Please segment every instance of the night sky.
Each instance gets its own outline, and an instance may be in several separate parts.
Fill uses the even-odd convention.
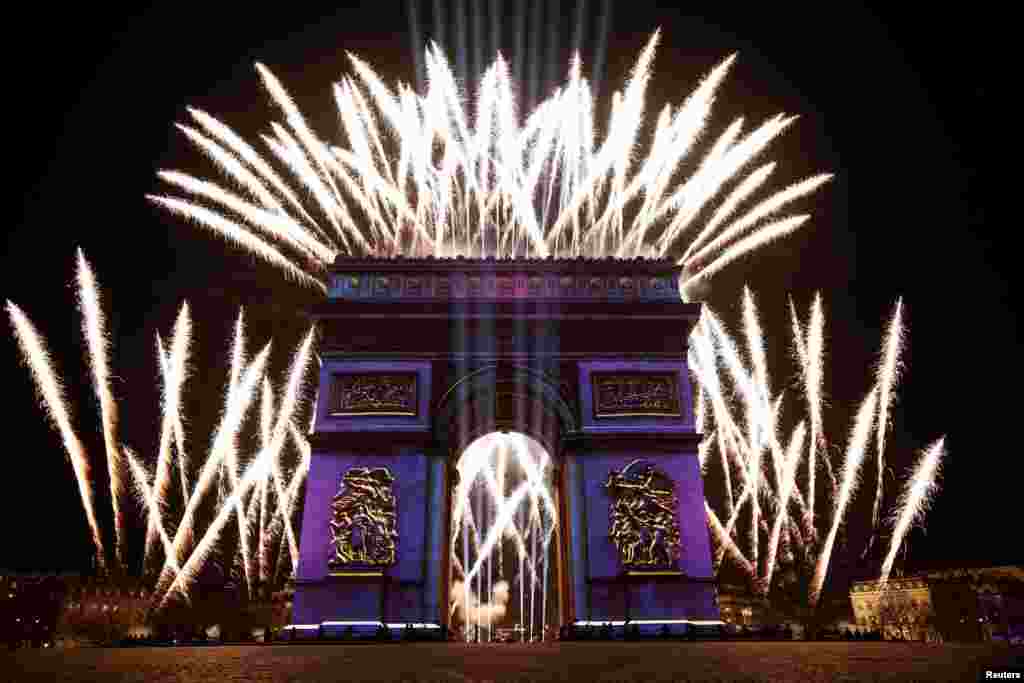
[[[796,234],[733,266],[716,279],[712,305],[733,321],[743,281],[754,287],[769,334],[776,388],[789,380],[786,297],[791,294],[804,315],[815,290],[822,290],[827,305],[831,441],[842,446],[856,405],[870,388],[869,371],[895,298],[904,296],[910,338],[888,454],[895,473],[886,490],[894,495],[918,449],[945,433],[949,454],[927,531],[911,533],[907,568],[1024,563],[1017,527],[1022,463],[1014,445],[1018,418],[1012,397],[1024,380],[1017,354],[1020,339],[1012,225],[997,210],[1006,188],[1003,140],[1013,134],[1012,112],[1002,115],[1009,86],[994,27],[1000,18],[977,8],[969,15],[936,14],[937,7],[900,13],[824,3],[750,12],[730,5],[719,15],[691,16],[643,2],[628,2],[613,8],[603,93],[619,87],[652,30],[663,29],[647,111],[679,103],[711,67],[736,50],[740,58],[720,90],[711,131],[716,135],[741,112],[752,126],[781,111],[802,117],[762,157],[777,160],[776,186],[825,170],[837,177],[798,208],[812,211],[812,223]],[[20,305],[48,340],[74,403],[75,425],[91,453],[99,491],[106,488],[98,412],[90,391],[72,283],[75,247],[83,247],[104,289],[114,348],[112,366],[122,413],[122,439],[142,453],[154,453],[160,427],[154,332],[168,336],[178,304],[186,298],[196,308],[197,371],[185,389],[192,441],[204,447],[218,412],[233,319],[240,303],[251,310],[251,350],[275,334],[276,378],[305,323],[293,313],[315,298],[266,265],[148,204],[143,195],[167,190],[154,175],[159,168],[175,168],[209,177],[214,171],[172,125],[187,120],[186,105],[199,106],[254,141],[277,118],[251,65],[258,59],[270,66],[323,137],[334,133],[334,106],[327,84],[350,70],[343,51],[357,52],[389,81],[413,79],[407,16],[402,5],[378,1],[319,14],[304,3],[288,3],[261,14],[251,2],[228,12],[215,3],[177,3],[150,10],[91,3],[55,12],[45,5],[29,6],[5,47],[5,169],[8,176],[2,296]],[[0,507],[5,537],[0,545],[0,569],[77,569],[88,565],[91,546],[73,477],[57,433],[44,421],[6,321],[0,344],[6,435]],[[867,518],[868,495],[851,515]],[[865,470],[864,491],[875,484],[872,466]]]

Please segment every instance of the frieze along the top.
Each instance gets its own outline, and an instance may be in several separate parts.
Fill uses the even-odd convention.
[[[489,300],[515,299],[680,301],[679,286],[680,267],[667,260],[569,259],[353,259],[336,259],[332,270],[328,295],[330,299],[371,301],[476,299]]]

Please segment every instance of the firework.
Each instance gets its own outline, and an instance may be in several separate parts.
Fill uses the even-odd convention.
[[[216,484],[220,467],[228,449],[231,448],[251,400],[255,386],[261,382],[264,368],[270,349],[269,343],[256,357],[244,374],[239,387],[236,391],[228,391],[228,399],[225,412],[217,429],[209,455],[204,463],[193,491],[187,502],[183,516],[174,537],[174,556],[165,558],[164,566],[157,584],[159,594],[175,576],[172,565],[172,561],[180,566],[185,562],[196,532],[195,523],[199,506],[211,489]],[[233,495],[230,500],[238,501]]]
[[[496,619],[504,617],[508,601],[507,586],[518,585],[520,594],[518,605],[519,624],[531,632],[535,621],[542,627],[547,623],[548,555],[557,523],[557,511],[550,489],[550,461],[544,449],[523,434],[492,433],[479,438],[465,450],[458,463],[459,483],[452,499],[451,560],[455,571],[452,584],[454,616],[467,615],[466,626],[474,620],[484,639],[489,639]],[[509,474],[518,482],[510,487]],[[512,554],[506,562],[505,552]]]
[[[110,389],[108,362],[108,343],[98,287],[91,269],[80,248],[77,252],[77,278],[79,286],[79,302],[82,315],[82,330],[87,343],[89,364],[92,370],[93,387],[100,406],[103,436],[107,459],[111,497],[115,526],[115,554],[118,565],[123,565],[125,546],[125,520],[121,504],[125,492],[122,476],[124,461],[117,442],[117,407]]]
[[[63,386],[53,370],[45,343],[23,312],[13,302],[7,301],[6,306],[24,360],[29,368],[46,412],[59,432],[74,471],[82,503],[92,535],[96,553],[97,564],[103,569],[106,565],[106,554],[96,516],[90,479],[90,467],[85,450],[72,427],[69,412],[64,399]]]
[[[889,550],[882,567],[881,580],[883,586],[888,578],[897,553],[906,535],[913,523],[921,517],[930,505],[931,497],[937,486],[936,481],[940,471],[941,461],[944,454],[944,437],[936,441],[923,451],[913,474],[906,484],[897,506],[898,510],[893,516],[894,529]]]
[[[816,603],[824,581],[839,525],[843,519],[847,507],[859,483],[859,471],[865,456],[877,400],[878,392],[877,387],[869,393],[858,411],[845,457],[842,478],[841,476],[839,494],[834,504],[832,524],[818,559],[810,592],[812,604]]]
[[[808,416],[789,433],[787,447],[779,433],[784,394],[772,397],[761,326],[751,292],[745,289],[741,307],[748,362],[724,326],[706,306],[691,336],[688,365],[699,385],[702,432],[707,435],[699,452],[705,463],[717,447],[723,467],[725,517],[721,518],[708,504],[708,522],[716,544],[715,567],[727,557],[750,576],[751,581],[760,591],[768,591],[781,562],[793,563],[793,554],[784,547],[790,542],[810,564],[812,575],[810,602],[816,604],[826,579],[838,531],[854,498],[868,447],[877,442],[876,415],[880,418],[883,380],[895,386],[894,373],[879,368],[879,381],[863,401],[853,423],[839,480],[833,474],[823,431],[824,317],[821,296],[815,295],[806,330],[791,299],[789,305],[794,357],[798,366]],[[883,358],[890,368],[898,366],[898,351],[893,351],[893,339],[903,333],[899,316],[903,304],[899,302],[883,346]],[[910,520],[924,505],[928,493],[908,493],[927,489],[923,482],[909,485],[900,506]],[[833,495],[820,500],[814,497],[816,455],[832,483]],[[823,540],[819,545],[816,520],[830,520]],[[806,479],[797,477],[805,449],[809,461]],[[932,481],[923,458],[917,482]],[[909,521],[897,522],[900,535],[892,540],[898,548]],[[815,503],[832,503],[824,515],[816,512]],[[745,527],[745,506],[750,504],[750,528]],[[790,517],[790,507],[800,511],[800,517]],[[804,439],[809,423],[811,439]]]
[[[500,54],[480,79],[471,116],[443,51],[431,43],[423,60],[429,86],[420,94],[402,82],[392,89],[359,57],[348,55],[354,72],[332,87],[346,146],[318,137],[280,81],[261,63],[255,69],[283,120],[261,139],[270,153],[267,160],[225,124],[199,109],[188,109],[196,127],[178,126],[238,192],[179,172],[162,170],[159,178],[192,198],[150,196],[160,206],[208,227],[307,284],[323,288],[323,271],[336,255],[535,256],[678,256],[692,282],[706,279],[733,260],[803,225],[808,216],[775,216],[789,204],[817,190],[831,176],[819,174],[765,197],[748,210],[742,208],[761,189],[776,166],[769,162],[747,173],[747,167],[796,119],[779,114],[744,135],[742,118],[731,123],[699,160],[692,175],[673,185],[706,132],[716,93],[736,59],[734,54],[716,66],[679,107],[665,106],[660,113],[645,157],[634,154],[646,123],[646,100],[659,33],[655,33],[642,51],[622,91],[615,92],[604,138],[596,138],[591,84],[583,76],[578,53],[571,58],[566,83],[519,117],[515,85]],[[716,203],[709,221],[697,222]]]
[[[179,460],[179,468],[183,500],[187,500],[189,494],[188,489],[184,449],[184,432],[180,417],[181,389],[187,373],[187,358],[191,335],[191,325],[187,303],[182,305],[175,323],[169,358],[165,355],[161,339],[157,334],[157,355],[163,381],[163,415],[153,494],[158,501],[166,501],[170,479],[172,433],[176,440]],[[150,515],[144,553],[144,567],[149,566],[149,559],[157,540],[156,516]]]
[[[889,427],[889,412],[894,396],[894,388],[898,381],[901,364],[900,358],[903,345],[904,330],[902,316],[902,299],[898,299],[889,325],[884,344],[884,350],[877,371],[877,381],[880,388],[876,437],[877,461],[877,486],[872,516],[874,527],[878,525],[884,479],[886,434]]]
[[[149,523],[155,528],[158,535],[163,544],[165,554],[171,558],[172,569],[178,570],[174,559],[173,545],[166,531],[163,521],[163,517],[157,497],[149,484],[150,476],[136,455],[131,449],[124,447],[124,453],[135,483],[138,496],[148,516]]]
[[[266,458],[258,458],[248,466],[238,485],[221,507],[214,521],[209,525],[180,571],[173,571],[174,578],[159,604],[159,608],[163,608],[174,594],[179,594],[188,599],[187,588],[195,578],[196,572],[204,565],[225,527],[229,522],[232,514],[236,512],[241,501],[260,477],[265,476],[269,464]]]
[[[272,536],[274,527],[287,528],[293,572],[297,561],[295,535],[291,523],[300,487],[309,472],[311,452],[307,439],[294,422],[300,406],[304,378],[312,355],[313,330],[306,336],[293,361],[283,402],[276,413],[264,371],[269,358],[269,344],[248,365],[245,358],[244,319],[240,311],[233,342],[223,415],[194,487],[188,487],[181,391],[187,375],[191,327],[188,304],[183,304],[176,320],[168,351],[157,334],[157,360],[163,383],[162,419],[154,470],[149,470],[140,457],[126,445],[115,443],[107,451],[108,468],[117,453],[147,518],[143,568],[148,567],[157,547],[162,547],[164,558],[155,593],[161,606],[173,595],[187,589],[209,556],[231,514],[239,515],[239,548],[246,571],[247,588],[253,592],[253,559],[260,560],[261,578],[269,578],[266,536]],[[101,569],[108,565],[94,502],[86,453],[73,429],[61,384],[52,368],[45,344],[21,310],[9,301],[7,309],[14,331],[47,411],[62,438],[73,467]],[[96,280],[83,254],[79,250],[77,274],[85,335],[101,410],[105,438],[113,438],[116,408],[108,388],[107,350]],[[237,440],[257,387],[263,387],[261,407],[261,449],[241,474]],[[213,525],[202,526],[197,512],[219,481],[226,489]],[[254,482],[277,482],[277,509],[271,513],[266,496],[252,496],[247,515],[244,502]],[[170,499],[174,449],[178,452],[183,511],[176,515]],[[288,435],[295,444],[300,456],[287,481],[282,473],[282,449]],[[251,552],[249,540],[262,518],[259,553]],[[116,529],[119,508],[112,505]]]

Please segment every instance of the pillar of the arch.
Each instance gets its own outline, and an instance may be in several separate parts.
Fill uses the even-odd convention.
[[[592,622],[711,620],[719,618],[712,567],[703,486],[697,454],[699,435],[695,434],[686,366],[682,361],[634,362],[580,362],[581,432],[565,440],[566,480],[564,490],[568,503],[570,576],[575,620]],[[646,460],[666,474],[675,484],[678,499],[677,516],[681,540],[680,560],[661,573],[639,571],[622,565],[618,550],[609,535],[611,497],[604,486],[611,471],[619,471],[635,460]],[[661,381],[674,392],[668,397],[663,388],[656,388],[644,399],[642,387],[653,388]],[[618,394],[614,387],[624,387]]]
[[[416,623],[441,624],[442,614],[440,599],[444,509],[444,460],[432,448],[429,428],[430,364],[419,362],[343,362],[326,359],[322,369],[311,465],[306,487],[300,543],[300,557],[295,577],[293,624],[305,626],[353,622]],[[379,568],[329,567],[334,551],[329,525],[333,516],[332,505],[345,473],[353,468],[387,468],[395,478],[392,486],[397,508],[397,553],[394,565]],[[375,392],[374,385],[409,382],[415,387],[407,391]],[[350,389],[348,397],[342,394],[345,387]],[[360,378],[353,391],[353,378]]]

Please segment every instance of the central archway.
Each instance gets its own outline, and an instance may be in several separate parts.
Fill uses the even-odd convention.
[[[554,460],[541,443],[521,432],[491,432],[477,438],[464,449],[454,466],[457,477],[450,501],[450,551],[449,622],[466,642],[490,642],[509,639],[530,641],[544,639],[549,627],[561,623],[559,504]]]

